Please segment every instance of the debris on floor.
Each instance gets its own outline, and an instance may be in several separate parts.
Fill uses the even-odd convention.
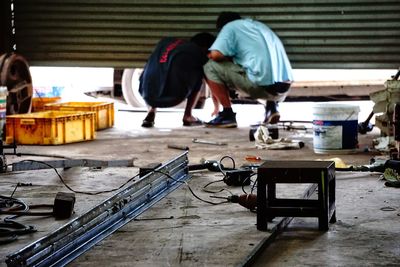
[[[379,137],[373,140],[374,147],[377,151],[384,152],[388,152],[393,148],[395,147],[395,141],[393,136],[386,136],[384,137]]]
[[[386,168],[383,174],[384,179],[386,180],[385,185],[385,186],[392,187],[400,188],[400,177],[396,170],[390,168]]]
[[[255,144],[256,148],[261,149],[275,150],[286,149],[299,149],[303,147],[304,147],[304,143],[302,141],[298,140],[294,140],[287,138],[282,138],[274,139],[269,135],[269,131],[267,127],[263,126],[259,126],[254,134]]]

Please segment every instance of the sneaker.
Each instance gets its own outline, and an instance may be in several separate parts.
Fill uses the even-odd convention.
[[[280,118],[280,114],[278,111],[278,105],[276,102],[272,101],[268,101],[266,102],[265,111],[265,118],[263,122],[266,124],[276,124],[279,122]]]
[[[218,113],[217,117],[210,121],[206,123],[205,122],[206,127],[226,128],[236,128],[237,126],[236,117],[236,113],[230,112],[225,112],[223,111]]]
[[[277,112],[270,114],[271,115],[265,117],[264,122],[266,124],[277,124],[279,122],[280,118],[280,113],[278,112]]]

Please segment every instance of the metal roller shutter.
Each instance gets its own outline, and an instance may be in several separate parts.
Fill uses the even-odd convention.
[[[400,0],[283,0],[189,0],[185,1],[173,0],[158,1],[152,0],[14,0],[15,6],[16,50],[29,60],[31,65],[117,67],[142,67],[156,42],[163,36],[189,37],[198,32],[205,31],[215,32],[215,21],[220,11],[237,11],[244,17],[252,17],[266,23],[281,37],[294,68],[397,68],[400,64]]]

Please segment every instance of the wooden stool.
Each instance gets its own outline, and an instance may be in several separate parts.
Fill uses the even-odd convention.
[[[258,168],[257,193],[257,230],[267,230],[267,222],[276,217],[318,217],[319,229],[325,231],[329,229],[328,222],[332,223],[336,222],[335,193],[335,165],[333,161],[267,161]],[[276,199],[276,183],[305,183],[314,184],[314,190],[318,187],[318,199],[308,199],[311,194],[301,199]]]

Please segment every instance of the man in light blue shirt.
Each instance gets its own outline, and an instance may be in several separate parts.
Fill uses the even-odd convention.
[[[210,59],[204,67],[207,82],[212,92],[215,106],[214,115],[219,111],[219,104],[223,105],[223,111],[219,112],[215,118],[205,125],[209,127],[222,127],[226,128],[237,127],[236,118],[236,114],[232,111],[229,90],[231,89],[236,90],[245,95],[254,99],[267,99],[266,108],[265,123],[277,123],[280,117],[277,107],[277,102],[283,101],[289,91],[291,82],[293,81],[292,69],[284,48],[280,40],[276,34],[263,23],[250,19],[242,19],[238,13],[232,12],[222,12],[219,16],[217,22],[217,28],[220,29],[219,35],[209,50],[209,57]]]

